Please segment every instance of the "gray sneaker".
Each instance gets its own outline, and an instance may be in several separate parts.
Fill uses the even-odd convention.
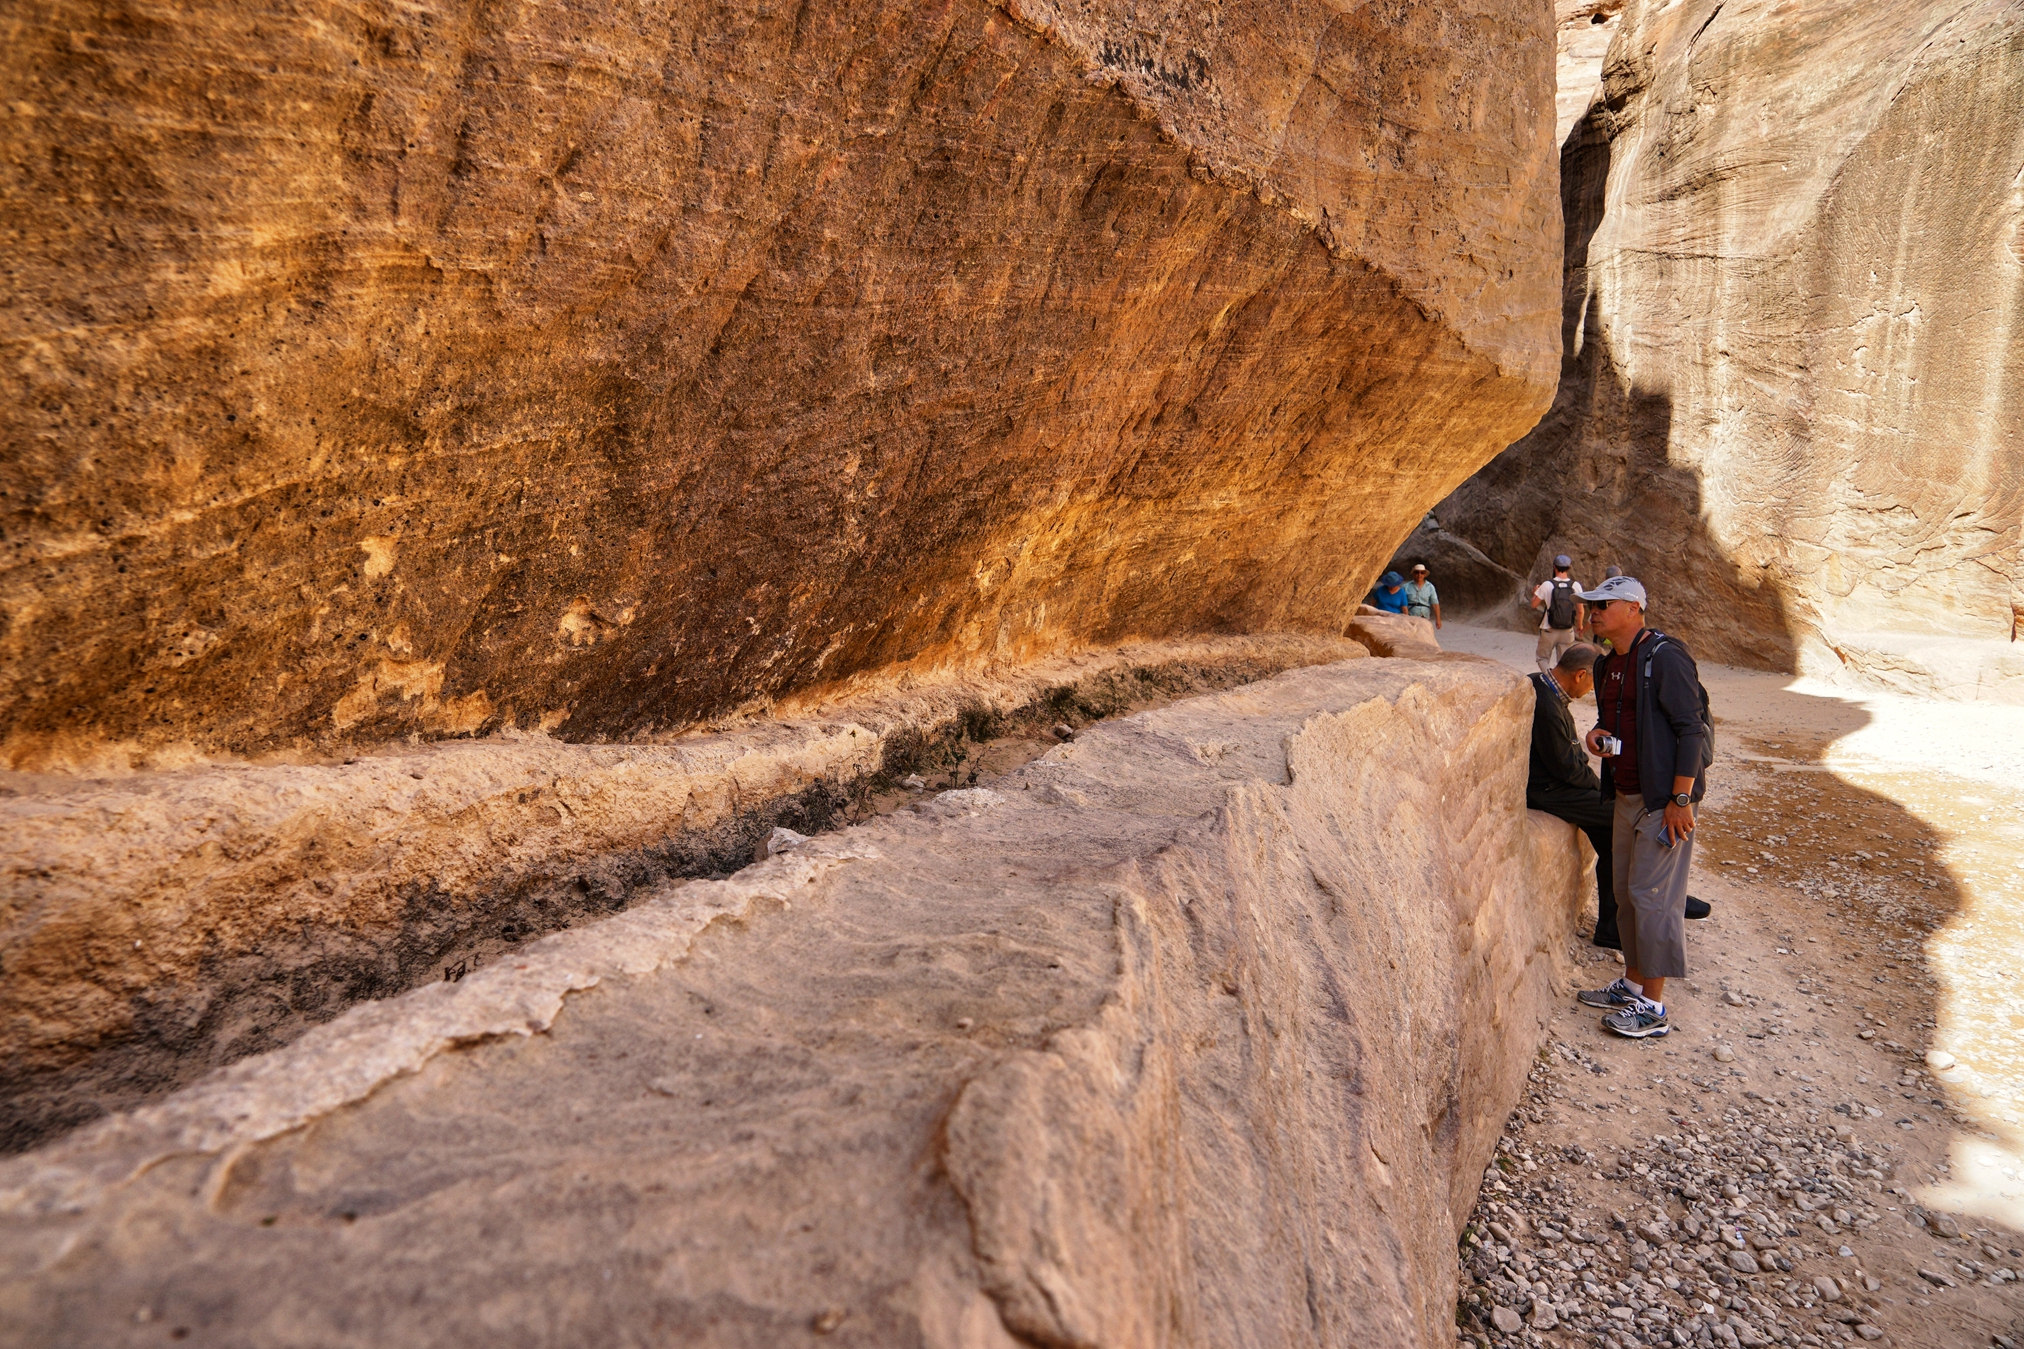
[[[1620,977],[1615,981],[1601,990],[1582,990],[1577,993],[1577,1000],[1584,1005],[1606,1009],[1618,1009],[1631,1006],[1640,1001],[1640,995],[1632,989],[1624,978]]]
[[[1655,1004],[1639,997],[1634,1004],[1602,1017],[1602,1024],[1605,1029],[1628,1038],[1664,1037],[1670,1029],[1667,1015]]]

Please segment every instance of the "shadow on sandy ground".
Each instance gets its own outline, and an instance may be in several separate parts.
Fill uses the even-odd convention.
[[[1979,1216],[2013,1229],[2024,1228],[2024,1004],[2012,988],[2024,972],[2024,789],[2024,709],[1850,694],[1780,675],[1707,664],[1701,667],[1717,719],[1716,790],[1695,858],[1697,871],[1749,889],[1777,934],[1794,1004],[1816,997],[1851,1030],[1874,1030],[1876,1046],[1897,1045],[1898,1069],[1870,1105],[1926,1134],[1948,1133],[1948,1143],[1904,1183],[1925,1186],[1906,1196],[1923,1207]],[[1452,623],[1442,634],[1446,646],[1530,669],[1531,643],[1526,635]],[[1940,1072],[1925,1063],[1929,1048],[1951,1057],[1956,1065]],[[1577,712],[1585,727],[1594,717],[1592,701]]]
[[[1717,717],[1718,757],[1696,850],[1694,889],[1716,906],[1711,922],[1689,925],[1690,976],[1668,991],[1674,1034],[1659,1043],[1616,1040],[1571,1001],[1553,1016],[1533,1089],[1506,1131],[1506,1161],[1522,1153],[1527,1173],[1487,1184],[1474,1229],[1501,1218],[1622,1231],[1648,1208],[1773,1243],[1782,1254],[1762,1274],[1734,1277],[1687,1244],[1595,1262],[1521,1237],[1486,1285],[1464,1246],[1464,1274],[1495,1295],[1515,1269],[1530,1281],[1530,1298],[1587,1300],[1590,1330],[1596,1302],[1666,1304],[1695,1324],[1739,1317],[1785,1343],[1838,1344],[1851,1335],[1835,1314],[1854,1314],[1897,1347],[1934,1349],[2018,1335],[2024,1223],[2017,1032],[2024,1023],[2008,974],[2024,967],[2015,896],[2024,728],[2009,711],[1852,694],[1710,663],[1702,668]],[[1444,645],[1528,670],[1533,643],[1527,634],[1450,624]],[[1693,1151],[1699,1189],[1668,1189],[1658,1173]],[[1818,1277],[1836,1278],[1848,1297],[1829,1304],[1813,1292]],[[1590,981],[1608,980],[1612,958],[1590,950]],[[1926,1062],[1931,1048],[1959,1061],[1943,1071]]]

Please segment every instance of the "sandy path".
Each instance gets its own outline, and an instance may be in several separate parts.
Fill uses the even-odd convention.
[[[1611,1037],[1570,997],[1548,1027],[1531,1094],[1512,1120],[1464,1249],[1463,1338],[1546,1344],[1754,1344],[1954,1346],[2024,1341],[2024,1181],[2024,1007],[2013,979],[2023,970],[2024,710],[1857,694],[1780,675],[1703,667],[1717,716],[1718,754],[1695,860],[1694,892],[1714,904],[1715,917],[1688,929],[1692,977],[1669,984],[1670,1038],[1638,1043]],[[1521,634],[1449,625],[1443,645],[1531,669],[1531,639]],[[1620,971],[1614,956],[1584,946],[1597,987]]]

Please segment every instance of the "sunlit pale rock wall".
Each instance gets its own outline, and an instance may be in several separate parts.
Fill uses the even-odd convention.
[[[701,1346],[1357,1346],[1361,1349],[1447,1349],[1454,1344],[1455,1242],[1533,1058],[1547,1001],[1564,993],[1569,934],[1589,886],[1576,832],[1522,806],[1533,695],[1522,679],[1489,662],[1353,659],[1102,724],[997,782],[817,839],[728,879],[664,888],[625,914],[539,942],[464,979],[361,1007],[285,1048],[0,1165],[0,1299],[12,1347],[159,1343],[181,1326],[193,1344],[442,1346],[659,1342]]]
[[[1553,552],[1573,553],[1586,580],[1614,561],[1652,584],[1655,617],[1725,660],[1869,676],[1911,689],[2024,700],[2024,647],[2013,642],[2024,598],[2018,543],[2024,498],[2024,20],[2006,3],[1632,3],[1616,18],[1598,102],[1568,133],[1561,156],[1567,235],[1564,381],[1542,425],[1456,492],[1405,545],[1447,564],[1450,602],[1507,604],[1522,580],[1539,581]]]
[[[1555,373],[1553,48],[1548,0],[1463,0],[1378,11],[1329,3],[800,4],[199,4],[172,10],[55,0],[12,7],[0,56],[0,231],[9,255],[0,327],[0,744],[11,767],[174,762],[193,753],[324,750],[397,738],[544,726],[576,739],[643,734],[865,670],[1014,658],[1132,636],[1281,629],[1338,632],[1393,539],[1545,409]]]

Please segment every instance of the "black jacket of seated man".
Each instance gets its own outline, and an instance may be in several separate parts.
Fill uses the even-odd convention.
[[[1591,940],[1597,946],[1620,949],[1612,867],[1613,807],[1602,797],[1600,779],[1589,763],[1573,721],[1569,696],[1552,674],[1529,675],[1536,694],[1526,798],[1527,807],[1548,813],[1574,824],[1586,834],[1596,854],[1597,923]]]

